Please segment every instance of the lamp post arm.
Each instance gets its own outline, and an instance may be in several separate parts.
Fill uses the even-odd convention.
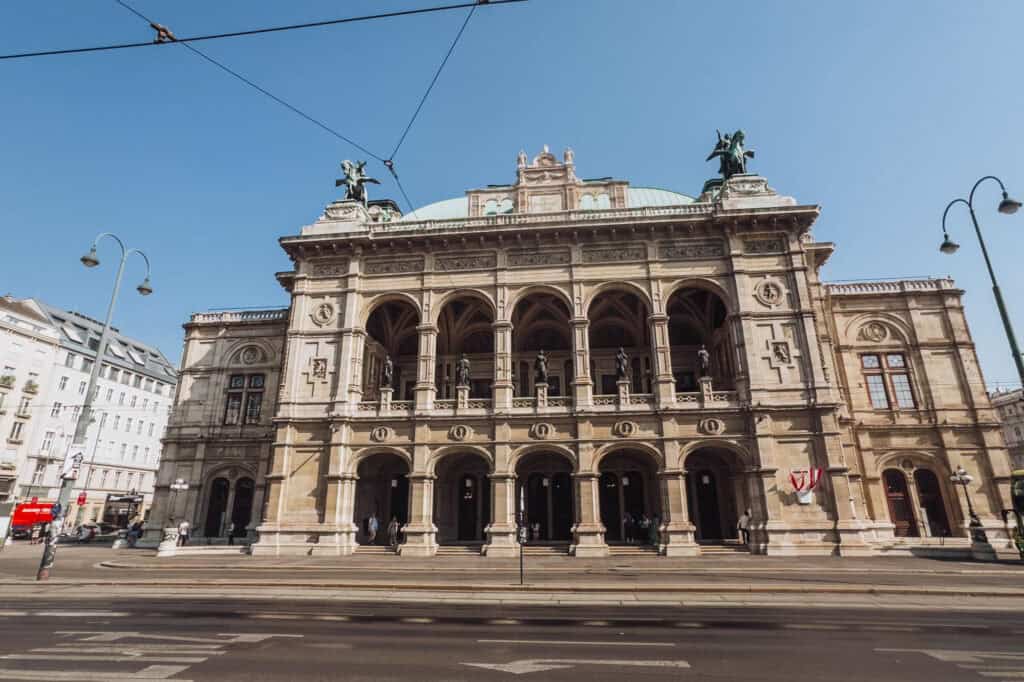
[[[949,236],[946,227],[946,222],[949,210],[958,203],[962,203],[967,206],[970,211],[971,205],[966,199],[958,198],[949,202],[946,207],[942,216],[942,228],[944,235]]]
[[[128,250],[126,256],[129,256],[134,253],[140,255],[144,259],[146,266],[146,270],[145,279],[149,279],[151,272],[150,262],[148,258],[144,252],[138,249],[132,249]]]
[[[989,175],[983,177],[977,181],[970,192],[968,202],[973,211],[973,202],[974,194],[978,187],[986,180],[994,180],[999,184],[1001,191],[1005,193],[1006,191],[1004,184],[998,177]]]

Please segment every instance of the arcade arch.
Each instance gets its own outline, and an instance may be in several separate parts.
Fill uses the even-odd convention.
[[[386,545],[388,541],[386,529],[392,518],[396,518],[401,528],[409,520],[409,465],[405,459],[396,454],[388,452],[379,452],[364,457],[358,462],[353,522],[357,525],[357,543],[362,544]],[[376,518],[377,532],[373,533],[371,529],[371,518]]]
[[[752,506],[745,491],[741,463],[738,456],[729,450],[712,446],[696,448],[685,459],[684,466],[687,473],[687,499],[689,516],[696,527],[696,538],[699,543],[714,543],[737,538],[736,524],[742,510]]]
[[[600,292],[592,299],[587,311],[590,368],[595,394],[609,395],[617,393],[617,353],[620,348],[625,351],[629,363],[627,375],[632,393],[650,393],[653,369],[648,319],[650,307],[634,290],[611,288]]]
[[[447,399],[456,397],[456,369],[461,356],[465,355],[470,360],[470,398],[490,398],[494,372],[494,313],[489,302],[474,294],[459,294],[448,298],[441,309],[438,318],[437,352],[435,384],[438,398]]]
[[[666,307],[673,374],[676,392],[693,392],[699,390],[697,381],[702,374],[698,354],[701,347],[705,347],[709,354],[709,374],[715,387],[728,390],[734,388],[734,379],[736,372],[734,347],[727,320],[728,315],[725,301],[711,289],[697,286],[682,286],[670,294]]]
[[[490,465],[480,453],[463,451],[444,456],[435,466],[434,501],[433,521],[437,529],[437,542],[442,545],[461,544],[482,544],[486,539],[485,530],[491,521],[491,494],[488,475]]]
[[[548,367],[548,392],[550,396],[569,395],[574,374],[572,355],[572,333],[570,325],[570,313],[560,294],[537,291],[524,296],[515,305],[512,316],[512,379],[516,396],[532,396],[534,392],[534,364],[539,351],[544,351]]]
[[[608,544],[657,544],[657,535],[661,520],[660,499],[657,476],[658,464],[646,453],[635,451],[616,451],[602,458],[599,464],[599,504],[601,521],[605,528],[605,539]]]
[[[377,305],[367,318],[362,383],[364,400],[374,400],[378,398],[385,358],[390,357],[392,364],[392,386],[395,399],[413,400],[417,374],[419,313],[411,303],[402,299],[389,299]]]
[[[528,530],[528,542],[544,544],[567,544],[572,539],[572,529],[575,522],[574,488],[572,476],[573,464],[568,458],[555,452],[535,452],[523,456],[516,464],[517,492],[516,509],[523,509]]]
[[[247,534],[247,528],[252,520],[253,506],[255,495],[255,481],[251,476],[223,469],[208,481],[208,494],[202,535],[208,538],[230,537],[243,539]]]

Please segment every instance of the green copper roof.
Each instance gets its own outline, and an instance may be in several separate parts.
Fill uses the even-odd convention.
[[[627,192],[629,208],[636,208],[662,206],[671,206],[691,204],[695,202],[694,198],[683,194],[664,189],[643,187],[628,187]],[[458,197],[437,202],[418,208],[414,212],[403,215],[400,221],[441,220],[463,218],[468,217],[468,197]]]

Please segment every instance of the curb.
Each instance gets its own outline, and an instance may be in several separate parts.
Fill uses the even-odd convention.
[[[46,584],[58,587],[95,587],[118,586],[165,588],[267,587],[272,588],[339,589],[451,593],[472,592],[477,594],[499,592],[528,593],[623,594],[649,593],[672,594],[839,594],[853,595],[952,596],[948,588],[897,586],[874,586],[800,585],[763,586],[735,583],[729,584],[635,585],[625,587],[606,585],[551,584],[504,585],[469,583],[460,584],[428,583],[403,584],[356,581],[299,581],[205,580],[199,585],[193,580],[172,579],[164,580],[96,580],[52,579]],[[984,588],[967,588],[958,590],[955,597],[967,597],[1024,598],[1024,590]],[[28,579],[0,580],[0,586],[43,586],[36,581]]]

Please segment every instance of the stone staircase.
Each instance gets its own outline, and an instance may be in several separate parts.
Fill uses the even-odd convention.
[[[709,556],[713,557],[730,556],[741,554],[749,554],[749,548],[745,545],[736,540],[728,540],[716,543],[700,544],[700,556]]]
[[[459,557],[480,556],[482,544],[472,544],[470,545],[439,545],[435,556],[442,557]]]
[[[547,556],[566,556],[569,552],[569,543],[564,544],[542,545],[527,545],[523,547],[523,554],[526,556],[536,556],[540,557]]]
[[[658,556],[657,547],[650,545],[609,545],[609,556],[616,557],[633,557]]]
[[[382,545],[358,545],[355,551],[355,554],[361,556],[394,556],[396,555],[390,546]]]

